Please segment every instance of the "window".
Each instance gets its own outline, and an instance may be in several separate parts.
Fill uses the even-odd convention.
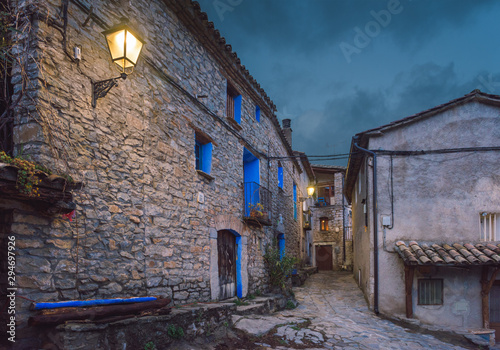
[[[318,186],[318,205],[321,206],[326,206],[333,205],[335,204],[334,191],[334,185],[332,184],[327,184],[329,185]]]
[[[294,215],[294,219],[297,220],[297,187],[295,183],[293,183],[293,197]]]
[[[328,223],[329,219],[325,217],[321,217],[320,220],[320,230],[323,231],[328,231]]]
[[[283,168],[280,162],[278,164],[278,187],[282,189],[283,189],[284,183],[283,172]]]
[[[231,119],[234,119],[239,125],[241,122],[241,107],[242,97],[228,82],[227,91],[226,116]]]
[[[260,122],[260,117],[261,111],[259,106],[257,104],[256,106],[255,113],[255,117],[257,122]]]
[[[480,241],[495,241],[500,239],[500,223],[498,223],[499,214],[482,212],[480,215]]]
[[[196,169],[210,175],[211,170],[212,156],[212,152],[213,146],[208,137],[196,131],[195,136],[195,165]]]
[[[443,305],[443,279],[418,279],[418,305]]]

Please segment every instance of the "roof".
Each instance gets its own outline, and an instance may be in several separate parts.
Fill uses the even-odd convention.
[[[293,151],[294,155],[299,156],[301,161],[308,176],[311,182],[313,182],[315,178],[315,176],[308,158],[306,154],[303,152],[297,151]]]
[[[346,167],[341,166],[329,165],[324,165],[316,164],[311,166],[313,167],[311,168],[321,170],[326,170],[338,172],[345,172],[346,168]]]
[[[402,241],[395,242],[396,250],[403,261],[405,265],[412,266],[430,265],[439,266],[468,267],[473,266],[492,265],[496,265],[500,266],[500,242],[466,243],[452,243],[448,244],[426,243],[420,243],[415,241],[411,241],[407,244]]]
[[[402,127],[436,115],[454,107],[474,101],[493,105],[500,106],[500,95],[487,94],[476,89],[464,96],[434,107],[412,115],[375,128],[358,133],[352,138],[350,152],[346,174],[345,189],[345,195],[350,203],[352,200],[352,193],[360,167],[365,155],[356,150],[354,146],[355,143],[364,148],[368,147],[370,137],[376,137],[382,135],[383,131]]]

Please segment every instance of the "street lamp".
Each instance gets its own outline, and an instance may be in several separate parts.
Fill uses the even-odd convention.
[[[310,197],[314,194],[315,190],[316,189],[312,186],[309,186],[307,189],[308,196]]]
[[[132,73],[141,52],[144,42],[137,33],[128,26],[128,21],[126,18],[122,18],[120,24],[101,33],[106,37],[107,45],[110,53],[112,62],[118,66],[121,74],[117,77],[92,83],[92,105],[95,109],[97,100],[98,99],[107,95],[107,94],[113,87],[118,85],[118,79],[126,79],[128,74]]]

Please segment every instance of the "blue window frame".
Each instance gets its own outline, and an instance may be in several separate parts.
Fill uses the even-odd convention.
[[[235,88],[233,88],[228,82],[227,89],[226,114],[227,117],[235,120],[239,124],[241,124],[241,114],[242,98],[241,94],[238,93]]]
[[[295,183],[293,183],[293,197],[294,215],[294,219],[297,220],[297,188]]]
[[[259,106],[257,104],[256,106],[255,113],[255,117],[257,122],[260,122],[260,118],[261,110]]]
[[[211,174],[212,153],[213,147],[212,142],[208,141],[206,137],[197,133],[196,132],[195,147],[195,155],[196,163],[195,161],[196,169],[204,172],[207,174]]]
[[[245,205],[246,215],[249,216],[250,214],[250,206],[254,206],[260,202],[260,195],[259,191],[260,185],[260,162],[258,158],[245,148],[244,147],[243,156],[243,167],[244,173],[245,193]]]
[[[278,187],[282,189],[283,189],[284,184],[283,169],[282,165],[280,164],[278,164]]]

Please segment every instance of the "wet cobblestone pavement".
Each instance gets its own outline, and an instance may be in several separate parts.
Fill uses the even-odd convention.
[[[301,344],[305,340],[308,344],[315,343],[319,346],[306,347],[310,349],[392,349],[404,350],[427,349],[440,350],[451,349],[456,350],[477,348],[465,343],[461,346],[440,340],[432,335],[412,331],[375,315],[367,306],[363,294],[355,283],[351,273],[341,272],[321,272],[311,276],[302,287],[294,287],[295,297],[300,304],[297,309],[281,312],[281,316],[291,316],[311,320],[306,329],[289,325],[278,328],[276,335],[280,336],[292,346],[292,343]],[[285,349],[294,348],[285,346],[274,347],[277,349]]]

